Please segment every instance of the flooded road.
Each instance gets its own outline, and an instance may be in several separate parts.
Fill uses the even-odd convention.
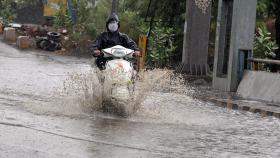
[[[0,42],[0,145],[0,157],[11,158],[59,158],[63,157],[72,158],[90,158],[94,157],[107,158],[111,157],[115,158],[174,157],[225,157],[280,157],[280,120],[268,117],[264,118],[259,115],[245,112],[233,111],[217,107],[212,104],[197,100],[187,95],[183,94],[156,91],[144,94],[146,97],[137,113],[128,118],[122,118],[94,111],[91,105],[96,102],[94,97],[100,87],[82,87],[81,91],[94,93],[83,96],[75,90],[69,93],[65,93],[65,87],[69,90],[73,85],[73,89],[79,89],[79,83],[90,82],[91,80],[80,80],[80,75],[72,74],[92,74],[91,61],[87,59],[60,56],[43,52],[25,51],[20,51]],[[84,91],[93,88],[97,91]]]

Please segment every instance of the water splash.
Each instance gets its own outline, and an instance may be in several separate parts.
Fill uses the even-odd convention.
[[[194,93],[194,89],[187,83],[182,75],[176,74],[169,70],[159,69],[140,71],[137,75],[135,82],[132,89],[134,89],[127,100],[116,100],[112,99],[112,93],[110,92],[111,84],[105,82],[103,85],[100,79],[103,73],[98,69],[94,67],[91,71],[84,73],[77,73],[69,74],[69,77],[65,80],[64,85],[64,92],[68,98],[71,97],[84,111],[89,112],[104,111],[122,116],[130,116],[144,108],[142,103],[143,103],[147,97],[151,95],[151,92],[172,93],[176,93],[185,94],[190,96]]]
[[[68,101],[76,104],[85,112],[92,112],[100,109],[102,104],[102,84],[99,82],[96,69],[93,69],[87,72],[77,73],[77,72],[69,74],[68,75],[67,79],[64,81],[62,94],[66,97],[64,101],[66,102]]]

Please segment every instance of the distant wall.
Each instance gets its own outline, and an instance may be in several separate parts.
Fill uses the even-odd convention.
[[[244,98],[251,99],[261,100],[266,101],[278,103],[280,103],[280,74],[278,73],[272,73],[260,71],[246,71],[240,84],[237,91],[238,95]]]
[[[21,8],[17,10],[17,16],[15,20],[16,23],[25,23],[32,24],[43,24],[45,21],[45,19],[43,15],[43,6],[42,2],[39,2],[35,5],[31,5]]]

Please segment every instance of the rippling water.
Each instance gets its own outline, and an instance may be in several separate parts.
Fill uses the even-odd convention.
[[[191,97],[196,93],[195,89],[187,85],[181,85],[183,83],[177,75],[172,77],[164,75],[160,78],[154,79],[167,71],[161,70],[154,70],[150,72],[147,72],[149,77],[144,79],[141,83],[142,87],[138,87],[138,90],[144,89],[144,93],[140,93],[144,99],[139,102],[141,105],[139,109],[134,115],[127,119],[122,119],[113,117],[105,121],[112,128],[109,139],[113,139],[131,146],[135,146],[146,150],[157,151],[158,157],[280,157],[279,142],[280,138],[279,134],[280,124],[279,120],[274,118],[264,118],[259,115],[247,112],[235,111],[217,107],[210,103],[204,102]],[[174,82],[169,82],[171,78]]]
[[[138,82],[138,100],[139,108],[131,117],[125,118],[103,113],[97,110],[101,101],[99,96],[101,92],[95,73],[91,67],[89,60],[36,53],[32,52],[20,52],[7,47],[7,51],[0,51],[0,81],[0,157],[7,157],[117,157],[131,158],[136,157],[222,157],[280,157],[280,120],[270,117],[264,118],[257,114],[239,111],[234,111],[218,107],[212,104],[192,98],[196,91],[185,83],[178,77],[171,76],[155,78],[166,71],[155,70],[146,73],[146,78],[142,78],[142,82]],[[0,43],[0,47],[5,47]]]

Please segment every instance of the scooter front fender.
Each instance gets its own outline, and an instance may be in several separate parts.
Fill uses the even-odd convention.
[[[133,72],[133,67],[131,63],[125,60],[121,59],[113,59],[115,60],[111,60],[106,63],[104,72],[105,76],[105,80],[106,80],[112,83],[110,84],[126,84],[132,82]]]

